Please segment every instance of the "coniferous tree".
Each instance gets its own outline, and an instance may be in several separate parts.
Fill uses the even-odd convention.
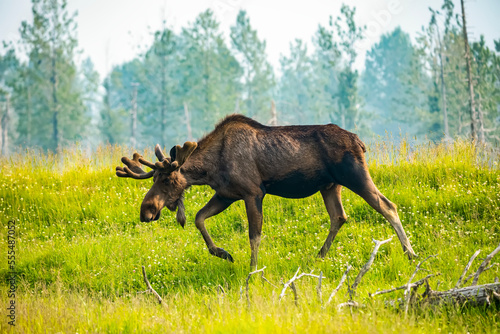
[[[454,10],[454,6],[452,0],[444,0],[441,11],[431,9],[431,19],[429,24],[417,39],[417,43],[423,66],[430,75],[430,82],[426,92],[428,99],[428,106],[426,111],[422,113],[420,120],[422,131],[431,138],[437,140],[442,139],[445,133],[443,116],[444,112],[443,108],[445,104],[449,134],[451,138],[470,134],[470,121],[466,119],[467,114],[466,75],[463,59],[463,39],[460,28],[460,21]],[[446,92],[444,97],[442,86],[443,81],[453,83],[446,86]],[[437,34],[438,29],[443,32],[442,36]],[[443,61],[441,70],[440,59]],[[445,97],[446,104],[442,103]]]
[[[415,51],[408,35],[398,27],[390,33],[382,35],[379,42],[374,45],[367,53],[361,87],[362,95],[366,103],[366,110],[375,115],[371,126],[372,131],[380,135],[384,135],[386,131],[396,134],[400,132],[412,135],[419,132],[414,126],[417,115],[415,108],[419,106],[417,90],[420,88],[410,83],[412,74],[416,74],[421,79],[422,73],[412,73],[412,62],[415,58]]]
[[[219,30],[219,25],[210,9],[199,15],[193,24],[182,32],[184,58],[180,65],[183,72],[181,85],[184,90],[185,101],[193,115],[193,128],[197,129],[193,135],[198,136],[211,129],[216,122],[223,116],[235,111],[240,95],[240,79],[242,71],[240,65],[225,44],[222,34]]]
[[[500,143],[500,114],[499,110],[500,102],[500,56],[486,46],[485,37],[481,35],[480,40],[471,44],[471,51],[474,61],[473,72],[476,78],[475,85],[475,91],[478,111],[482,116],[485,140]]]
[[[32,0],[33,21],[29,23],[24,21],[21,27],[21,42],[28,56],[28,65],[26,66],[24,91],[16,93],[27,95],[30,99],[24,108],[15,108],[19,118],[18,129],[20,144],[29,136],[31,142],[46,148],[57,149],[66,142],[82,138],[89,119],[85,112],[81,88],[78,84],[78,72],[74,60],[77,49],[75,14],[70,15],[67,10],[67,0]],[[25,123],[29,121],[30,125]]]
[[[241,59],[240,63],[244,72],[243,77],[243,105],[240,104],[239,109],[251,117],[255,117],[265,122],[269,117],[268,112],[270,105],[272,90],[275,84],[273,70],[266,58],[266,42],[259,40],[256,30],[252,29],[249,19],[245,11],[240,11],[237,17],[236,23],[231,29],[231,34],[230,34],[232,45]]]
[[[0,155],[8,154],[10,146],[10,144],[15,137],[15,133],[13,130],[14,119],[13,108],[14,102],[12,98],[12,86],[18,79],[18,72],[21,71],[21,65],[16,56],[14,49],[11,44],[4,43],[5,54],[0,54]]]
[[[311,64],[313,72],[313,79],[315,84],[311,87],[313,99],[310,106],[315,115],[324,122],[330,122],[340,124],[340,115],[337,102],[338,98],[339,80],[341,57],[340,51],[334,41],[334,32],[320,25],[313,39],[315,50],[311,60]],[[332,23],[332,19],[330,16],[330,23]]]
[[[166,28],[164,23],[163,30],[154,32],[154,39],[152,47],[146,53],[144,59],[144,79],[142,84],[146,86],[142,93],[147,93],[150,97],[144,100],[148,105],[143,107],[150,111],[142,117],[143,122],[147,122],[145,130],[151,133],[155,134],[157,141],[165,145],[169,137],[167,131],[171,123],[175,120],[173,100],[174,91],[176,84],[175,79],[173,74],[177,65],[175,57],[176,46],[177,44],[175,35],[170,29]]]
[[[336,66],[338,70],[337,74],[338,88],[336,94],[336,98],[338,109],[338,118],[341,126],[347,129],[363,128],[363,121],[361,117],[361,102],[358,90],[358,72],[353,66],[357,56],[356,43],[363,39],[363,35],[365,28],[357,26],[354,19],[356,9],[343,4],[341,8],[341,15],[334,20],[330,16],[329,29],[320,26],[318,33],[320,37],[318,43],[322,52],[329,55],[329,61]]]
[[[296,39],[294,43],[290,43],[290,56],[282,56],[280,60],[281,66],[281,75],[277,105],[277,109],[280,113],[279,119],[286,124],[304,124],[315,120],[311,112],[314,97],[312,90],[314,80],[311,60],[307,54],[307,47],[301,39]]]

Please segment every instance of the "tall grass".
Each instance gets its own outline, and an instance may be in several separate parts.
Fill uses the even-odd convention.
[[[138,221],[140,203],[152,182],[116,178],[113,171],[121,156],[133,153],[129,148],[108,146],[91,153],[77,147],[54,155],[28,151],[0,160],[0,214],[4,228],[0,244],[5,260],[0,261],[1,292],[4,297],[7,290],[7,222],[15,219],[17,227],[17,262],[18,280],[16,329],[22,332],[240,332],[343,332],[351,330],[358,332],[499,332],[498,309],[450,308],[415,310],[407,317],[393,309],[385,308],[383,300],[397,295],[369,299],[368,292],[405,284],[415,267],[404,255],[397,238],[382,247],[373,266],[360,285],[356,299],[367,307],[358,311],[338,310],[334,307],[322,308],[315,295],[315,281],[306,278],[297,285],[300,298],[298,309],[289,295],[278,304],[279,290],[263,283],[255,276],[251,282],[252,309],[247,310],[245,297],[239,294],[249,271],[250,252],[245,208],[239,201],[219,215],[207,220],[207,227],[217,245],[229,251],[236,260],[233,264],[211,256],[193,222],[195,215],[214,193],[209,187],[193,187],[186,194],[186,210],[188,221],[184,230],[176,223],[174,214],[165,211],[159,221],[146,224]],[[385,143],[368,148],[370,172],[381,192],[398,205],[401,219],[414,248],[421,258],[434,254],[438,255],[426,268],[441,273],[439,289],[453,288],[471,254],[480,248],[485,255],[500,243],[500,184],[499,155],[491,150],[458,141],[449,145],[422,144],[413,148],[404,141],[397,146]],[[351,280],[370,255],[373,245],[371,238],[382,240],[395,234],[389,223],[352,192],[344,190],[342,196],[348,220],[337,236],[327,257],[319,260],[316,256],[328,233],[329,219],[319,194],[305,199],[291,200],[269,196],[264,201],[264,224],[258,265],[267,266],[266,277],[277,285],[293,276],[299,265],[304,271],[321,270],[326,277],[323,288],[326,294],[335,287],[347,263],[354,266]],[[152,296],[140,294],[145,288],[140,271],[140,265],[145,265],[151,282],[157,291],[165,297],[166,307],[156,305]],[[498,266],[481,275],[481,282],[492,282],[499,274]],[[346,301],[345,287],[336,297],[335,304]],[[3,318],[0,322],[1,331],[12,329]],[[218,285],[225,288],[226,295],[217,294]],[[153,152],[146,151],[144,155],[153,160]],[[435,289],[438,278],[431,282]]]

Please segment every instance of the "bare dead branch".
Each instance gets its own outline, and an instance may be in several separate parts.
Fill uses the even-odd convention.
[[[278,288],[277,286],[272,283],[266,278],[265,279],[264,273],[262,270],[261,277],[261,278],[272,286],[276,288]]]
[[[388,239],[383,241],[379,241],[372,238],[372,240],[375,244],[374,250],[373,251],[368,261],[361,269],[354,281],[354,282],[351,287],[351,288],[354,293],[361,280],[366,273],[370,268],[374,261],[376,255],[381,245],[382,245],[391,241],[392,237]]]
[[[295,286],[291,286],[294,282],[302,277],[306,276],[318,278],[320,277],[317,275],[312,274],[313,270],[309,273],[303,273],[299,275],[300,268],[300,266],[294,275],[289,281],[284,284],[284,287],[279,297],[280,302],[281,300],[284,296],[287,288],[290,287],[291,287],[297,299]]]
[[[384,294],[404,289],[408,289],[408,284],[405,284],[405,285],[386,290],[378,291],[374,293],[369,294],[371,298],[377,295]],[[418,281],[411,283],[410,289],[416,287],[418,287],[425,283],[428,279],[432,277],[441,275],[441,273],[437,273],[439,274],[430,274],[423,278]]]
[[[160,305],[161,303],[162,305],[162,299],[158,293],[154,290],[149,281],[146,274],[145,267],[146,266],[142,266],[142,271],[144,280],[148,288],[148,290],[147,291],[154,294],[156,297]]]
[[[483,262],[479,267],[474,277],[472,284],[472,286],[477,285],[477,284],[479,277],[479,276],[485,269],[495,255],[500,252],[500,244],[495,250],[488,255],[486,257]]]
[[[316,288],[318,300],[319,300],[320,304],[323,304],[322,299],[322,289],[321,291],[322,280],[323,274],[321,270],[320,273],[318,280],[318,284]]]
[[[219,284],[217,287],[217,293],[219,301],[220,304],[224,299],[226,293],[223,287]]]
[[[500,293],[498,293],[494,291],[492,291],[493,296],[498,300],[500,301]]]
[[[422,270],[421,265],[426,262],[429,258],[436,257],[437,255],[436,253],[435,255],[431,255],[426,258],[417,265],[415,270],[409,280],[408,284],[410,284],[414,277],[417,273],[418,271]]]
[[[300,270],[300,267],[299,267],[294,275],[289,281],[284,284],[284,287],[280,295],[280,300],[279,298],[280,302],[283,297],[284,297],[285,293],[286,290],[297,277],[298,274]]]
[[[493,267],[500,265],[498,263],[494,263],[484,269],[483,272],[483,273],[492,268]],[[465,279],[463,283],[464,285],[471,279],[475,276],[475,273],[470,274],[466,279]]]
[[[347,306],[351,308],[354,307],[361,307],[361,305],[354,301],[347,301],[349,302],[342,303],[337,306],[339,310],[344,307],[348,307]]]
[[[346,279],[349,272],[352,268],[348,263],[347,266],[346,270],[341,278],[341,279],[338,285],[332,292],[327,302],[327,306],[328,305],[336,294],[340,289],[342,285]]]
[[[457,282],[455,286],[455,289],[459,288],[461,284],[461,282],[464,277],[472,264],[472,263],[476,257],[477,257],[481,250],[477,250],[471,257],[462,274]]]
[[[411,282],[417,273],[421,268],[421,265],[429,259],[429,258],[438,256],[436,255],[431,255],[426,258],[417,265],[415,270],[411,276],[407,284],[407,288],[405,291],[405,314],[407,314],[408,309],[411,295],[410,292],[411,288],[412,290]]]
[[[262,277],[263,277],[263,273],[266,268],[266,266],[265,265],[262,269],[256,270],[252,272],[249,273],[246,280],[246,292],[247,304],[250,309],[250,305],[249,288],[249,281],[252,275],[256,274],[260,272],[262,273]],[[267,279],[266,280],[267,282]]]
[[[298,306],[298,296],[296,288],[294,282],[292,281],[290,285],[291,288],[293,292],[294,296],[294,301],[296,306]]]

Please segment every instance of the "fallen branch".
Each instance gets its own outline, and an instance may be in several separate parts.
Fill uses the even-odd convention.
[[[264,271],[266,268],[266,266],[263,267],[263,268],[249,273],[246,280],[246,292],[247,304],[250,309],[249,285],[249,281],[252,275],[256,274],[260,272],[261,274],[261,278],[262,278],[267,282],[273,286],[276,287],[276,286],[267,280],[264,276]],[[241,290],[240,293],[241,295]]]
[[[276,288],[278,288],[277,286],[272,283],[266,278],[265,279],[264,273],[262,270],[261,277],[262,279],[272,286]]]
[[[353,293],[354,293],[361,280],[366,273],[370,268],[374,261],[376,255],[381,245],[382,245],[391,241],[392,237],[388,239],[383,241],[379,241],[372,238],[372,240],[375,244],[375,245],[374,249],[368,261],[361,269],[354,281],[354,282],[351,287],[350,287]]]
[[[217,293],[219,301],[220,304],[224,299],[224,297],[226,293],[223,287],[219,284],[217,287]]]
[[[342,303],[337,306],[339,310],[344,307],[348,306],[352,308],[353,307],[361,307],[361,305],[354,301],[347,301],[349,302]]]
[[[483,273],[485,272],[493,267],[500,265],[498,263],[494,263],[484,269],[483,272]],[[463,284],[465,285],[469,280],[475,276],[475,273],[470,274],[464,281]]]
[[[298,296],[296,288],[294,282],[291,282],[290,286],[293,292],[294,296],[294,301],[296,306],[298,306]]]
[[[346,270],[341,278],[341,279],[338,285],[332,292],[327,302],[327,306],[329,304],[335,295],[340,289],[346,278],[349,272],[352,268],[348,263],[347,266]]]
[[[405,284],[405,285],[386,290],[378,291],[369,294],[370,297],[373,297],[377,295],[384,294],[404,289],[407,290],[408,288],[408,284]],[[413,288],[418,287],[425,283],[428,279],[432,277],[441,275],[441,273],[437,273],[439,274],[430,274],[423,278],[418,281],[411,283],[410,289]]]
[[[318,300],[319,300],[320,304],[323,304],[322,299],[322,291],[321,289],[323,274],[321,270],[320,273],[318,280],[318,284],[316,288]]]
[[[461,284],[462,279],[463,279],[470,267],[475,258],[477,257],[481,250],[477,250],[471,257],[462,274],[457,282],[455,286],[455,289],[459,288]]]
[[[493,257],[494,256],[498,253],[500,252],[500,244],[493,252],[486,256],[486,257],[483,262],[479,267],[474,277],[472,284],[472,286],[476,285],[478,281],[479,277],[479,275],[483,272],[490,262]]]
[[[412,290],[411,282],[417,273],[417,272],[421,270],[421,265],[425,262],[430,258],[432,257],[436,257],[438,255],[430,255],[422,261],[416,266],[415,270],[411,276],[407,284],[407,288],[405,291],[405,315],[408,311],[408,309],[411,295],[410,293],[411,288]]]
[[[500,293],[498,293],[494,291],[492,291],[493,296],[498,300],[500,301]]]
[[[303,273],[299,275],[300,268],[300,266],[294,275],[289,281],[284,284],[284,287],[279,297],[280,302],[281,300],[284,296],[287,288],[291,287],[295,297],[295,301],[297,304],[298,298],[295,285],[293,284],[294,282],[302,277],[306,276],[318,278],[320,277],[317,275],[312,274],[313,270],[309,273]]]
[[[149,281],[146,274],[145,268],[146,267],[142,266],[142,271],[144,280],[148,288],[149,289],[145,292],[153,293],[156,297],[160,305],[161,303],[162,305],[162,299],[158,293],[154,290]]]

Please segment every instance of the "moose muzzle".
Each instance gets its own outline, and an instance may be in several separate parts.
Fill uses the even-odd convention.
[[[154,206],[156,205],[149,204],[145,204],[144,201],[141,206],[140,215],[140,221],[143,222],[149,222],[154,220],[155,221],[159,219],[161,214],[161,208],[159,209]]]

